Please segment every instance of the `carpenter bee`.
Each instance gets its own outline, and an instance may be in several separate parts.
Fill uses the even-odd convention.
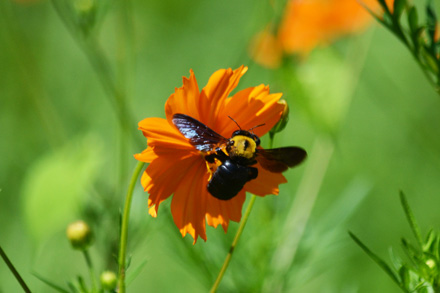
[[[249,130],[242,130],[235,120],[230,117],[238,126],[239,130],[234,131],[229,139],[224,137],[197,120],[185,114],[173,114],[172,121],[182,135],[189,139],[190,144],[203,153],[206,162],[208,166],[218,166],[213,169],[213,173],[207,185],[208,192],[215,197],[222,200],[228,200],[236,196],[246,183],[258,177],[258,169],[252,166],[258,163],[266,170],[276,173],[280,173],[301,163],[306,157],[306,151],[299,147],[286,147],[271,149],[265,149],[259,148],[260,140],[252,131],[253,129],[263,125],[259,125]]]

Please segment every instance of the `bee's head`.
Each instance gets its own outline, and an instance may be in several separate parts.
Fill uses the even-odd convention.
[[[240,129],[233,132],[231,137],[234,138],[236,136],[243,136],[248,137],[254,140],[256,144],[256,146],[259,146],[260,144],[260,140],[258,136],[254,134],[249,131]]]
[[[242,130],[242,129],[238,123],[232,117],[228,116],[232,121],[234,121],[237,126],[238,126],[239,130],[234,131],[231,136],[231,138],[235,137],[236,136],[243,136],[248,137],[254,140],[256,144],[256,146],[258,146],[260,145],[260,141],[259,137],[252,132],[252,130],[258,127],[265,125],[266,124],[262,124],[255,126],[248,130]]]

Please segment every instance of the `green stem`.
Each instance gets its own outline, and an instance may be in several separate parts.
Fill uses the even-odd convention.
[[[383,25],[395,35],[407,48],[410,52],[413,57],[416,61],[428,81],[433,87],[437,94],[440,94],[440,90],[439,85],[440,80],[435,81],[431,74],[438,76],[438,73],[434,72],[437,71],[428,65],[430,64],[425,64],[421,58],[420,51],[417,47],[417,44],[414,43],[412,47],[411,43],[408,40],[401,26],[400,22],[391,16],[392,15],[388,7],[385,5],[387,12],[392,19],[392,23],[388,24],[382,21],[379,22]],[[370,9],[369,12],[370,14],[374,15],[374,13]],[[375,15],[375,18],[378,19],[381,17]],[[437,60],[436,56],[431,56],[436,60]]]
[[[232,257],[232,255],[244,229],[255,201],[256,197],[255,195],[251,195],[250,201],[247,207],[244,215],[240,223],[240,225],[237,231],[226,258],[220,271],[215,282],[210,291],[212,293],[216,292],[226,270]]]
[[[217,277],[217,278],[210,291],[210,293],[216,292],[220,283],[229,264],[236,246],[237,246],[239,240],[246,224],[253,206],[256,198],[256,196],[252,194],[249,203],[243,216],[238,229],[222,267]],[[269,132],[269,148],[272,148],[275,134]]]
[[[95,275],[92,261],[89,253],[87,249],[82,251],[86,261],[89,271],[92,287],[92,292],[96,292],[97,291],[97,287]]]
[[[120,242],[120,247],[118,263],[119,263],[119,278],[118,283],[119,291],[117,292],[124,293],[125,291],[125,284],[126,262],[126,252],[127,244],[128,226],[130,210],[133,192],[138,177],[145,163],[139,161],[134,171],[127,191],[124,209],[122,217],[121,229]]]
[[[0,255],[8,267],[21,286],[24,292],[28,293],[32,292],[31,291],[23,279],[15,268],[12,263],[9,259],[6,254],[3,250],[1,246],[0,247]]]
[[[117,87],[123,95],[125,101],[124,105],[129,103],[129,99],[132,86],[132,76],[135,66],[135,62],[134,58],[135,54],[134,49],[134,26],[132,20],[132,0],[125,0],[123,1],[119,1],[117,6],[118,14],[116,31],[115,32],[117,36],[117,45],[116,50],[117,58],[116,67],[116,75]],[[118,186],[117,190],[118,194],[122,191],[126,177],[129,165],[129,160],[128,151],[132,137],[130,130],[130,122],[124,127],[120,127],[119,148],[120,160],[119,164],[120,168]],[[124,120],[127,120],[128,115]]]
[[[52,0],[51,2],[58,15],[63,22],[70,33],[88,59],[92,67],[96,73],[105,91],[110,99],[110,103],[114,106],[118,120],[122,128],[129,129],[129,122],[127,118],[128,109],[123,92],[117,87],[109,61],[106,57],[98,43],[95,34],[90,33],[86,35],[78,28],[76,23],[72,18],[72,13],[75,13],[72,7],[56,0]]]

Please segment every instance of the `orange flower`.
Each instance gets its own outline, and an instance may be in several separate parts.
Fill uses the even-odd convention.
[[[227,98],[237,85],[242,75],[247,71],[247,67],[242,66],[236,70],[228,69],[222,69],[215,72],[210,78],[207,85],[200,91],[192,69],[189,78],[183,78],[183,86],[177,89],[168,99],[165,105],[166,119],[158,118],[147,118],[139,122],[139,128],[147,139],[148,148],[141,153],[134,156],[139,161],[150,163],[142,176],[141,181],[145,191],[149,192],[148,202],[150,215],[156,217],[160,203],[172,195],[171,212],[175,223],[184,237],[187,233],[193,236],[195,242],[199,236],[206,241],[206,224],[215,227],[221,225],[226,233],[230,220],[238,222],[241,218],[241,213],[246,191],[262,196],[269,194],[278,194],[278,185],[287,181],[282,174],[268,172],[257,164],[258,172],[258,178],[248,182],[236,196],[229,200],[219,200],[208,193],[207,188],[208,181],[212,170],[209,169],[201,151],[197,150],[177,129],[172,122],[173,115],[177,113],[185,114],[198,120],[224,137],[230,137],[233,131],[237,130],[237,126],[228,116],[233,117],[242,129],[249,129],[264,122],[265,125],[254,129],[254,133],[258,136],[262,136],[272,128],[279,120],[284,108],[283,104],[278,103],[282,94],[270,94],[268,86],[261,85],[244,89]]]
[[[289,53],[307,53],[317,46],[326,44],[341,36],[363,30],[370,22],[372,18],[363,6],[355,0],[293,0],[288,3],[285,15],[279,31],[279,37],[285,51]],[[364,0],[365,5],[374,10],[379,7],[377,0]]]
[[[310,51],[316,47],[326,45],[345,35],[359,32],[366,28],[373,18],[363,6],[356,0],[290,0],[287,4],[283,19],[277,33],[273,33],[267,28],[256,36],[251,44],[251,56],[255,61],[263,66],[270,68],[278,67],[281,61],[282,51],[291,54],[307,55]],[[380,7],[377,0],[359,0],[373,11],[379,10]],[[388,6],[392,5],[393,0],[387,0]]]
[[[271,32],[271,27],[267,26],[264,30],[259,33],[252,39],[251,44],[249,48],[249,53],[252,57],[255,62],[267,68],[276,68],[280,66],[283,53],[281,43],[277,37]]]

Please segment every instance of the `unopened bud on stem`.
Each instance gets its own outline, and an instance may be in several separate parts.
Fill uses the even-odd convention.
[[[85,250],[92,242],[92,233],[89,226],[83,221],[80,220],[73,223],[68,226],[67,231],[67,236],[71,244],[74,249]]]
[[[289,107],[286,101],[287,100],[281,99],[278,103],[282,105],[284,105],[284,109],[281,115],[280,119],[276,125],[270,130],[270,135],[272,136],[276,133],[281,132],[286,126],[289,119]]]

